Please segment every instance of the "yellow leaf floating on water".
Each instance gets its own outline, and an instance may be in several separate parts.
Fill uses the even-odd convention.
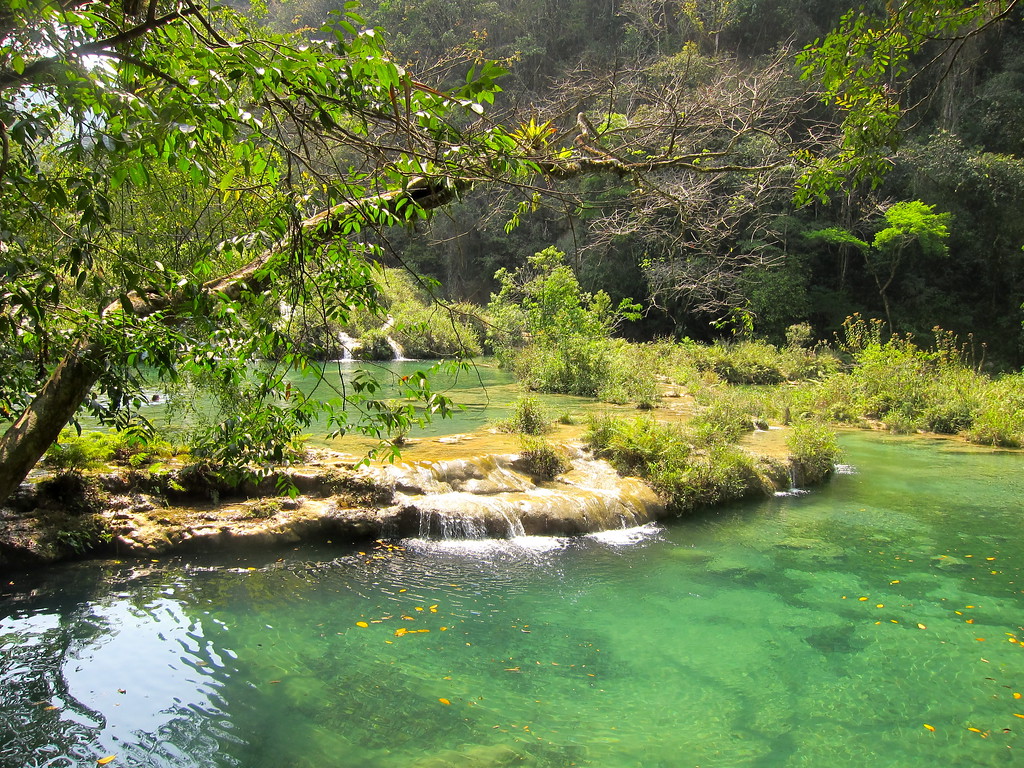
[[[439,702],[444,705],[447,706],[451,704],[450,700],[446,698],[438,698]]]
[[[367,622],[363,621],[358,621],[357,623],[356,621],[356,626],[364,628],[368,628],[369,624]]]
[[[417,606],[413,608],[416,611],[423,611],[424,609],[423,607]]]
[[[933,732],[936,730],[934,726],[931,725],[926,723],[927,724],[923,724],[923,727],[928,730],[928,731]]]
[[[927,629],[926,625],[922,624],[923,623],[919,623],[918,622],[917,627],[922,630]]]
[[[399,637],[401,637],[405,635],[409,632],[409,630],[405,628],[399,628],[394,632],[394,636]]]
[[[97,759],[97,765],[103,766],[108,764],[112,762],[116,759],[116,755],[110,755],[105,757]]]

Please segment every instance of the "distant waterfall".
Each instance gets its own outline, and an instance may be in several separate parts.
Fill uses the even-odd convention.
[[[389,314],[386,318],[384,323],[381,327],[381,331],[386,335],[385,339],[387,343],[391,348],[393,352],[393,360],[400,361],[410,360],[405,355],[403,347],[391,336],[389,332],[395,325],[395,318]]]
[[[340,347],[340,360],[345,361],[351,361],[353,358],[352,350],[357,343],[356,339],[344,332],[338,332],[338,340]]]
[[[403,347],[391,336],[387,336],[386,341],[391,348],[394,354],[393,359],[397,361],[405,361],[410,359],[405,356]]]

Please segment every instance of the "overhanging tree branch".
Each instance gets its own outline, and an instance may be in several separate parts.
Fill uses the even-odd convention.
[[[88,396],[103,370],[104,360],[111,351],[101,333],[80,339],[63,358],[23,413],[0,438],[0,502],[8,498],[59,435]],[[343,227],[354,217],[388,223],[404,222],[415,210],[428,211],[449,203],[457,193],[458,184],[415,178],[402,189],[356,201],[342,202],[302,221],[296,234],[316,245],[326,244],[338,237]],[[258,293],[265,289],[270,278],[268,268],[286,253],[293,238],[287,238],[264,250],[248,263],[230,273],[205,282],[199,289],[200,296],[236,300],[246,293]],[[102,313],[104,319],[113,320],[129,312],[136,321],[160,313],[164,322],[171,322],[187,302],[195,301],[195,294],[180,290],[172,295],[129,293],[125,299],[111,303]]]

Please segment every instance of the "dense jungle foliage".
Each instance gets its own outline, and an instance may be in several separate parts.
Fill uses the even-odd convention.
[[[451,406],[421,375],[402,380],[405,405],[376,402],[369,380],[340,393],[297,394],[285,380],[317,358],[464,357],[491,350],[532,389],[577,393],[650,408],[678,360],[715,380],[759,384],[814,380],[779,411],[883,421],[894,427],[969,433],[985,443],[1020,443],[1015,376],[975,381],[979,371],[1015,371],[1024,360],[1021,226],[1024,41],[1016,0],[926,0],[853,9],[843,2],[720,0],[650,3],[633,0],[454,0],[287,0],[206,7],[176,0],[9,0],[0,10],[0,417],[12,423],[0,440],[0,497],[6,497],[77,413],[90,412],[146,444],[157,437],[137,411],[154,386],[206,388],[225,406],[194,438],[195,455],[240,468],[288,460],[295,437],[325,411],[337,431],[360,430],[386,438],[405,433],[418,411],[441,415]]]
[[[1024,364],[1021,305],[1024,258],[1019,201],[1024,193],[1024,34],[1019,9],[1011,8],[1006,20],[963,42],[957,54],[935,47],[918,52],[901,78],[910,82],[904,102],[918,106],[902,124],[898,144],[884,160],[888,172],[880,185],[865,180],[822,202],[796,207],[791,184],[741,190],[734,179],[710,189],[697,214],[651,208],[625,180],[585,177],[557,182],[559,196],[546,199],[530,217],[516,215],[519,200],[496,188],[478,188],[437,217],[407,233],[388,233],[392,257],[438,279],[447,298],[485,303],[496,287],[495,272],[520,268],[533,253],[557,245],[587,292],[605,291],[615,304],[627,297],[645,304],[644,320],[623,325],[623,334],[639,341],[665,336],[711,340],[749,327],[759,336],[780,344],[790,324],[809,322],[817,339],[829,339],[854,312],[886,319],[893,331],[927,339],[936,325],[987,345],[987,361],[1002,368]],[[603,99],[603,118],[592,117],[605,149],[615,154],[641,81],[662,89],[681,71],[692,90],[729,88],[718,78],[724,68],[763,72],[781,49],[796,51],[822,37],[850,8],[849,2],[729,0],[665,3],[596,0],[493,2],[485,0],[370,0],[362,6],[367,19],[389,31],[395,56],[420,68],[432,61],[456,83],[461,63],[482,56],[497,60],[510,70],[497,104],[510,108],[528,105],[562,134],[572,133],[578,108]],[[331,5],[313,0],[269,5],[275,24],[315,23]],[[786,88],[800,89],[800,68],[789,56],[785,66]],[[823,107],[803,115],[797,127],[811,132],[825,116]],[[941,57],[940,67],[924,68],[931,55]],[[704,117],[695,111],[679,117],[697,122]]]

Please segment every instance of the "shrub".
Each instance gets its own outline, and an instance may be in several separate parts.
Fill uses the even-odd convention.
[[[894,335],[884,338],[884,323],[854,316],[845,321],[842,347],[853,360],[848,372],[834,373],[818,384],[803,388],[793,396],[793,410],[799,414],[812,414],[829,420],[852,423],[865,419],[878,419],[894,432],[930,431],[947,434],[964,434],[971,442],[1015,447],[1024,444],[1024,388],[1020,375],[1009,376],[993,381],[974,370],[967,362],[973,357],[970,345],[960,345],[953,334],[934,328],[935,343],[932,349],[921,349],[910,337]]]
[[[545,438],[528,435],[523,435],[520,459],[525,470],[533,476],[545,480],[550,480],[569,469],[571,465],[564,452],[553,446]]]
[[[780,366],[788,381],[800,381],[812,379],[820,379],[838,372],[842,369],[842,362],[837,354],[828,347],[821,346],[812,350],[793,348],[787,348],[780,351],[781,358]]]
[[[639,409],[652,409],[661,398],[661,388],[658,381],[663,371],[657,348],[646,344],[640,345],[621,342],[614,347],[606,379],[600,386],[597,393],[600,400],[617,404],[635,403]]]
[[[728,344],[720,343],[706,347],[692,345],[689,349],[698,370],[714,372],[723,381],[733,384],[776,384],[786,380],[781,365],[781,357],[777,348],[765,342],[755,341],[742,341]]]
[[[669,511],[675,514],[683,514],[699,507],[741,498],[754,486],[757,474],[751,457],[735,446],[720,441],[702,449],[694,446],[686,433],[675,426],[658,423],[649,418],[625,419],[606,417],[592,420],[584,439],[596,455],[607,459],[621,472],[642,476],[665,498]]]
[[[822,421],[811,419],[801,419],[794,422],[786,441],[802,482],[818,482],[831,474],[840,455],[837,438],[834,430]]]
[[[789,386],[755,386],[733,387],[719,385],[695,391],[694,398],[700,408],[689,424],[698,444],[708,445],[719,442],[733,442],[752,429],[766,429],[769,421],[785,421],[791,408],[793,393]]]
[[[551,431],[553,425],[553,421],[537,397],[527,396],[518,399],[513,406],[513,412],[505,419],[497,421],[495,425],[499,431],[524,435],[541,435]]]
[[[668,499],[669,510],[676,514],[682,514],[704,506],[712,506],[742,498],[757,486],[757,475],[752,457],[734,445],[719,444],[705,450],[694,451],[685,465],[669,465],[651,478],[653,483]]]
[[[60,472],[78,472],[97,467],[111,459],[114,453],[113,436],[109,433],[93,431],[79,434],[73,429],[67,428],[62,431],[58,440],[47,449],[45,456],[46,463]]]
[[[269,519],[279,513],[282,509],[282,505],[280,500],[276,498],[263,498],[255,501],[250,504],[245,516],[246,518],[254,520]]]
[[[842,423],[859,423],[863,417],[864,407],[850,375],[843,373],[837,373],[820,382],[810,383],[796,390],[792,395],[791,413],[793,417],[816,416],[824,420]]]
[[[810,347],[814,336],[813,328],[808,322],[793,324],[788,326],[785,333],[787,346],[791,348],[801,349]]]
[[[1024,377],[1020,374],[1013,374],[988,382],[981,397],[981,404],[967,433],[968,440],[981,444],[1008,447],[1024,447]]]
[[[591,418],[584,436],[585,443],[600,457],[608,459],[617,470],[626,474],[649,477],[657,466],[685,461],[691,449],[678,427],[661,424],[648,417],[625,419],[612,416]]]
[[[595,396],[608,379],[612,351],[610,337],[615,324],[624,317],[635,317],[636,306],[624,301],[614,310],[607,294],[600,291],[594,294],[584,292],[571,269],[563,263],[564,255],[552,247],[530,257],[528,265],[513,273],[502,269],[495,276],[501,286],[500,291],[492,296],[488,309],[493,321],[489,339],[501,364],[511,369],[516,377],[532,389],[585,396]]]

